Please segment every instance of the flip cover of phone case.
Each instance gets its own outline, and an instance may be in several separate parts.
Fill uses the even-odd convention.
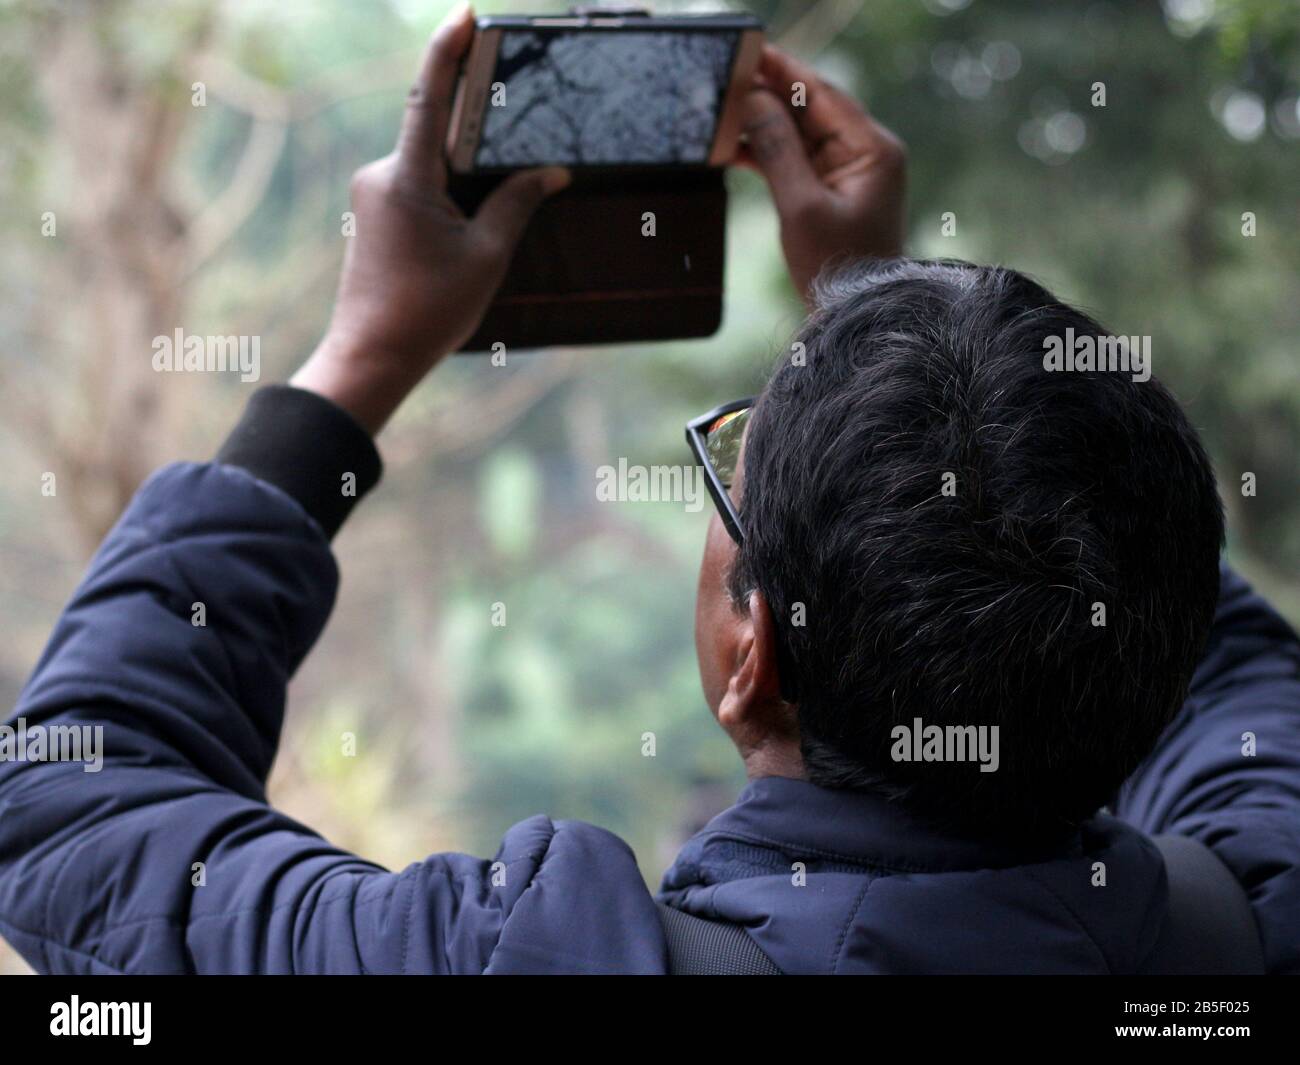
[[[499,342],[509,349],[661,340],[709,336],[721,322],[725,231],[726,193],[721,168],[689,170],[624,171],[575,176],[574,184],[541,205],[526,231],[499,292],[481,326],[462,351],[489,351]],[[452,175],[450,193],[461,208],[472,213],[501,177]]]

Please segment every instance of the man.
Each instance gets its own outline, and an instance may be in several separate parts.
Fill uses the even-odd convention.
[[[751,782],[739,800],[689,843],[664,880],[663,898],[678,909],[741,926],[783,972],[1129,972],[1143,969],[1163,923],[1168,897],[1161,858],[1143,833],[1180,832],[1207,842],[1248,893],[1270,971],[1300,970],[1300,644],[1280,618],[1217,563],[1223,522],[1207,458],[1177,405],[1157,383],[1110,371],[1050,372],[1042,357],[1053,336],[1102,334],[1099,326],[1012,271],[901,261],[903,166],[899,144],[845,97],[772,49],[749,101],[747,159],[771,185],[793,282],[811,301],[799,359],[785,358],[752,412],[744,403],[694,426],[691,437],[718,483],[697,598],[697,643],[706,701],[743,756]],[[261,390],[213,464],[169,466],[142,488],[73,596],[13,715],[27,727],[103,727],[100,771],[68,761],[0,762],[0,932],[43,972],[666,972],[668,958],[659,914],[626,845],[600,828],[538,816],[510,828],[494,861],[440,854],[394,874],[336,849],[267,805],[264,790],[281,724],[286,683],[324,626],[337,581],[328,541],[356,500],[339,489],[349,474],[363,495],[381,471],[371,438],[424,375],[476,328],[534,206],[567,179],[554,169],[512,176],[469,221],[446,201],[442,149],[455,67],[472,31],[463,15],[435,34],[393,155],[358,172],[352,194],[358,221],[328,333],[289,386]],[[786,107],[795,80],[809,86],[806,108]],[[867,261],[813,285],[827,263]]]

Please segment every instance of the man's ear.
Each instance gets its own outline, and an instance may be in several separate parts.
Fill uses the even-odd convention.
[[[787,732],[792,722],[794,714],[781,695],[777,653],[777,634],[770,608],[761,593],[755,589],[749,596],[746,612],[738,622],[735,660],[726,690],[718,709],[718,722],[737,742],[742,735],[749,735],[759,743],[773,732]]]

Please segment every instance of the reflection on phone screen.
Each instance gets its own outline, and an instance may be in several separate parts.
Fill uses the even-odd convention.
[[[474,163],[480,168],[544,165],[703,164],[708,161],[740,34],[733,30],[678,32],[594,32],[509,30],[502,33],[493,82],[504,86],[504,105],[486,106],[481,140]]]

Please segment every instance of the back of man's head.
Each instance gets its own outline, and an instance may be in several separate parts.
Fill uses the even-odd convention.
[[[1079,338],[1106,336],[1098,324],[1015,271],[957,263],[897,261],[852,267],[820,283],[814,310],[799,336],[804,358],[783,360],[757,404],[748,428],[741,513],[746,536],[729,581],[738,602],[757,587],[771,607],[781,645],[783,685],[798,704],[804,762],[809,779],[826,786],[880,790],[920,813],[979,834],[1049,831],[1076,823],[1104,804],[1147,754],[1184,699],[1215,608],[1223,519],[1209,460],[1181,408],[1162,385],[1133,371],[1048,369],[1044,357]],[[919,719],[924,726],[998,726],[998,769],[982,773],[978,761],[903,760],[897,739]]]

